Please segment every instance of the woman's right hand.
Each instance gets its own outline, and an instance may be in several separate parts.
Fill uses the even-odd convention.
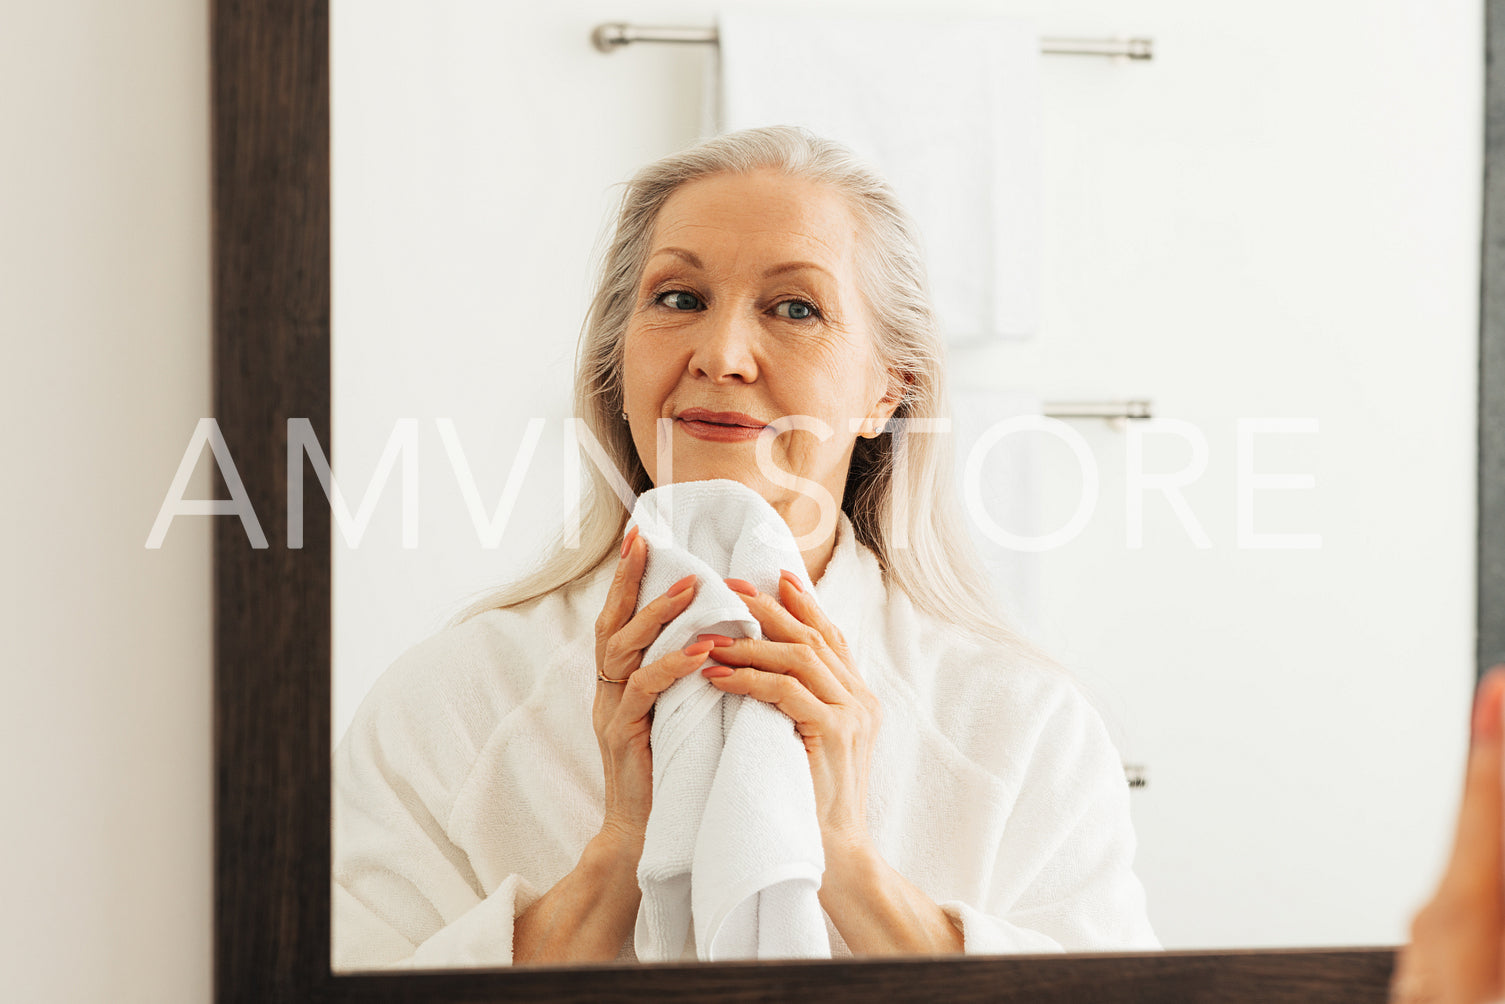
[[[712,642],[697,643],[644,666],[641,658],[665,626],[688,607],[695,593],[696,579],[689,575],[639,610],[635,610],[647,556],[647,545],[633,529],[626,537],[616,572],[595,628],[598,673],[618,682],[598,682],[593,707],[593,726],[602,755],[605,783],[605,813],[600,833],[587,844],[575,868],[514,919],[513,964],[609,961],[618,956],[624,941],[632,936],[641,895],[635,871],[641,857],[652,792],[652,767],[649,746],[652,707],[658,694],[702,665]]]
[[[637,602],[649,545],[634,528],[626,535],[616,572],[596,624],[596,664],[600,674],[622,683],[598,682],[593,707],[593,725],[602,754],[605,782],[605,813],[601,834],[625,852],[640,855],[652,797],[652,767],[649,743],[652,709],[658,694],[702,665],[713,642],[698,642],[681,651],[673,651],[647,666],[642,665],[642,657],[665,626],[689,606],[698,587],[694,576],[687,576],[637,611]]]
[[[640,610],[636,609],[648,546],[634,530],[626,536],[616,572],[595,628],[597,672],[619,682],[598,682],[593,707],[593,726],[602,755],[605,783],[605,813],[600,833],[587,844],[576,867],[514,920],[513,963],[555,963],[613,960],[633,932],[641,895],[636,873],[641,856],[652,794],[652,767],[649,746],[652,707],[658,694],[702,665],[712,642],[697,643],[644,666],[641,658],[665,626],[688,607],[695,593],[696,579],[689,575]]]

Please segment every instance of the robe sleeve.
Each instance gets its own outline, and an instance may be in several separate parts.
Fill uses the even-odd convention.
[[[1160,946],[1149,921],[1144,890],[1133,869],[1136,841],[1129,810],[1129,791],[1121,760],[1097,711],[1073,687],[1045,721],[1037,737],[1022,784],[999,843],[986,902],[978,905],[952,899],[938,904],[963,934],[965,954],[1047,953],[1061,951],[1156,950]]]
[[[513,963],[513,921],[542,894],[519,874],[509,875],[488,893],[483,889],[464,851],[451,840],[447,828],[450,807],[474,760],[476,736],[484,734],[485,722],[467,722],[465,710],[449,707],[435,697],[433,674],[422,672],[423,652],[414,652],[392,667],[365,701],[336,752],[333,767],[332,965],[335,971],[381,968],[501,967]]]

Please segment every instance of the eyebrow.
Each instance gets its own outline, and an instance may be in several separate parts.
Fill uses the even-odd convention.
[[[831,279],[835,278],[827,269],[815,263],[795,261],[774,266],[764,272],[764,277],[766,278],[790,272],[810,270],[821,272]]]
[[[834,280],[832,273],[825,268],[812,262],[798,261],[790,261],[773,266],[763,273],[763,277],[767,278],[795,271],[812,270],[820,272]],[[652,257],[669,254],[679,257],[696,269],[704,270],[704,266],[699,257],[687,249],[672,246],[658,249],[653,253]]]
[[[656,250],[651,257],[655,257],[665,254],[670,254],[675,255],[683,259],[692,266],[697,269],[704,269],[703,264],[699,258],[691,252],[685,249],[677,247],[665,247]]]

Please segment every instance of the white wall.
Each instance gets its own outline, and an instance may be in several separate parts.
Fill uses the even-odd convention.
[[[0,275],[4,275],[0,375],[6,447],[3,502],[7,554],[0,598],[6,630],[0,724],[4,848],[0,869],[0,995],[9,1001],[200,1002],[211,996],[210,542],[208,520],[180,520],[159,551],[143,544],[196,419],[210,413],[208,4],[181,0],[61,0],[47,4],[10,4],[0,42],[0,131],[5,192],[0,197]],[[209,497],[208,466],[196,474],[189,496]]]
[[[1097,694],[1128,760],[1149,766],[1149,786],[1133,797],[1153,920],[1170,947],[1393,943],[1440,862],[1460,777],[1471,678],[1475,378],[1482,9],[1477,0],[1284,0],[1236,9],[1189,0],[950,3],[944,9],[1030,13],[1050,35],[1150,34],[1158,45],[1151,65],[1056,57],[1044,61],[1048,172],[1045,325],[1036,342],[955,354],[952,368],[971,383],[1032,388],[1048,398],[1151,396],[1160,415],[1196,424],[1209,441],[1207,472],[1183,493],[1213,543],[1199,550],[1162,497],[1146,498],[1144,548],[1125,547],[1124,433],[1078,422],[1102,469],[1102,501],[1085,533],[1044,560],[1039,633]],[[612,182],[695,137],[706,49],[642,45],[605,57],[586,44],[594,23],[711,24],[717,5],[692,1],[512,7],[458,0],[436,4],[334,3],[336,472],[358,498],[397,417],[421,420],[421,547],[398,548],[398,492],[387,491],[358,551],[336,544],[336,736],[372,680],[405,648],[441,625],[467,592],[516,572],[558,512],[559,427],[594,246]],[[1257,531],[1322,534],[1321,550],[1248,550],[1237,546],[1236,421],[1241,417],[1316,418],[1318,435],[1262,437],[1254,470],[1316,476],[1315,490],[1258,493]],[[501,549],[480,550],[433,423],[455,419],[488,506],[498,498],[528,417],[551,423]],[[1046,450],[1042,497],[1065,519],[1078,481],[1061,450]],[[1146,441],[1146,470],[1171,473],[1188,461],[1184,442],[1156,435]]]

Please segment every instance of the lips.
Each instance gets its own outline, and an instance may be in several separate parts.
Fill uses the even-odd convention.
[[[716,443],[729,443],[744,442],[757,439],[764,432],[765,424],[745,414],[736,412],[721,412],[700,408],[691,408],[680,412],[676,417],[678,427],[695,439]]]
[[[757,430],[764,428],[766,424],[742,413],[734,412],[720,412],[699,408],[690,408],[679,413],[676,417],[682,421],[702,423],[730,427],[738,427]]]

